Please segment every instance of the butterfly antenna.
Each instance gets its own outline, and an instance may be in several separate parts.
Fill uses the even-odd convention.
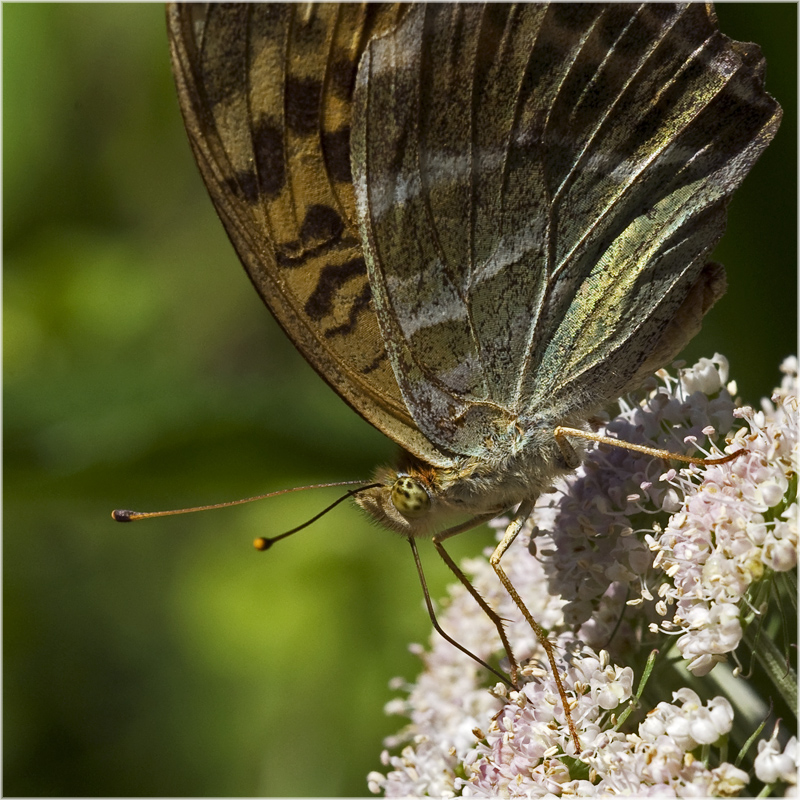
[[[343,481],[291,488],[227,502],[188,508],[153,512],[140,512],[129,510],[114,510],[111,515],[116,522],[129,522],[149,518],[177,515],[230,507],[304,490],[363,484],[361,481]],[[376,484],[371,484],[367,486],[360,485],[359,488],[348,492],[319,514],[290,533],[294,532],[313,522],[345,499],[368,488],[373,488]],[[275,540],[289,534],[287,533],[275,538]],[[266,549],[267,546],[259,549]]]
[[[345,500],[363,491],[380,486],[382,484],[374,483],[360,486],[356,489],[350,490],[341,496],[324,509],[308,520],[296,527],[279,535],[272,537],[259,537],[254,540],[253,544],[257,550],[264,551],[270,548],[274,543],[291,535],[309,526],[319,519]],[[348,485],[356,482],[345,482],[338,484],[328,484],[329,486],[338,485]],[[317,487],[305,487],[308,488],[319,488]]]

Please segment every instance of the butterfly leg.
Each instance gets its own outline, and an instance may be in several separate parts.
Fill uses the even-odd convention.
[[[408,538],[410,544],[418,573],[422,586],[427,609],[434,628],[445,640],[498,677],[505,683],[516,688],[516,677],[518,668],[506,640],[504,632],[500,633],[513,664],[512,680],[514,684],[509,684],[507,678],[483,660],[460,644],[445,632],[438,623],[430,596],[414,538]],[[501,628],[503,623],[478,594],[448,556],[444,559],[458,577],[459,576],[487,614],[494,620],[496,616]]]
[[[574,449],[567,439],[568,435],[629,450],[642,453],[667,460],[676,460],[681,462],[707,466],[728,463],[744,452],[746,447],[727,455],[716,458],[704,458],[685,455],[658,448],[635,444],[614,438],[582,430],[561,426],[557,426],[554,431],[555,438],[562,455],[569,466],[574,468],[579,462]],[[574,457],[576,459],[574,464],[569,460]]]
[[[581,752],[580,742],[570,712],[569,702],[558,669],[553,647],[548,638],[546,632],[533,617],[522,600],[513,584],[500,565],[501,559],[516,538],[523,525],[533,510],[535,500],[527,500],[520,505],[516,515],[507,528],[505,534],[490,558],[490,563],[509,594],[533,630],[545,651],[559,692],[569,729],[577,755]]]
[[[519,667],[508,640],[503,621],[479,593],[445,550],[441,541],[434,537],[433,543],[439,554],[453,573],[464,586],[495,626],[497,630],[508,658],[512,685],[518,689],[518,677]]]

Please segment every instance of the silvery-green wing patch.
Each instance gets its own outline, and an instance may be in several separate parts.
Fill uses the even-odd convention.
[[[490,433],[514,420],[551,427],[564,419],[580,419],[627,390],[643,373],[676,355],[725,285],[722,269],[705,261],[723,232],[729,198],[778,129],[781,107],[763,90],[764,62],[757,46],[732,41],[719,32],[713,11],[706,4],[555,4],[549,5],[416,5],[393,32],[369,43],[359,67],[353,116],[353,168],[360,226],[374,301],[383,336],[405,402],[424,435],[445,451],[485,457]]]
[[[181,106],[192,148],[215,207],[256,289],[302,354],[346,401],[375,426],[434,464],[439,454],[419,432],[404,403],[386,354],[374,310],[356,223],[350,161],[352,95],[359,58],[371,38],[392,28],[403,14],[395,5],[368,6],[352,4],[288,5],[260,4],[173,4],[168,9],[168,25],[173,64]]]

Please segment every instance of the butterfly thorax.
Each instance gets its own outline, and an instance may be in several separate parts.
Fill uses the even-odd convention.
[[[524,500],[534,498],[551,486],[555,478],[570,471],[577,465],[577,456],[568,463],[553,436],[554,425],[529,427],[523,433],[518,427],[516,436],[506,446],[489,449],[481,456],[454,456],[446,466],[433,466],[407,453],[401,458],[397,467],[382,467],[377,470],[373,480],[380,485],[357,494],[354,499],[370,516],[385,527],[410,537],[429,536],[473,518],[498,515],[512,508]]]

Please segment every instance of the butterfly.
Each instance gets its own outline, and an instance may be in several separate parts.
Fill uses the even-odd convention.
[[[415,539],[426,536],[495,623],[507,652],[514,684],[518,668],[499,617],[471,586],[442,546],[447,538],[516,508],[513,519],[490,561],[542,643],[558,680],[552,647],[501,568],[500,561],[543,490],[579,464],[588,419],[677,355],[725,289],[724,269],[706,259],[723,233],[730,197],[778,129],[781,107],[764,91],[764,61],[757,46],[733,41],[720,33],[713,10],[706,4],[552,4],[338,5],[171,5],[167,13],[173,68],[190,143],[215,207],[255,288],[301,353],[344,400],[403,449],[397,468],[378,470],[373,484],[354,493],[356,502],[384,526],[408,538],[419,567]],[[577,752],[580,748],[560,682],[561,697]]]

